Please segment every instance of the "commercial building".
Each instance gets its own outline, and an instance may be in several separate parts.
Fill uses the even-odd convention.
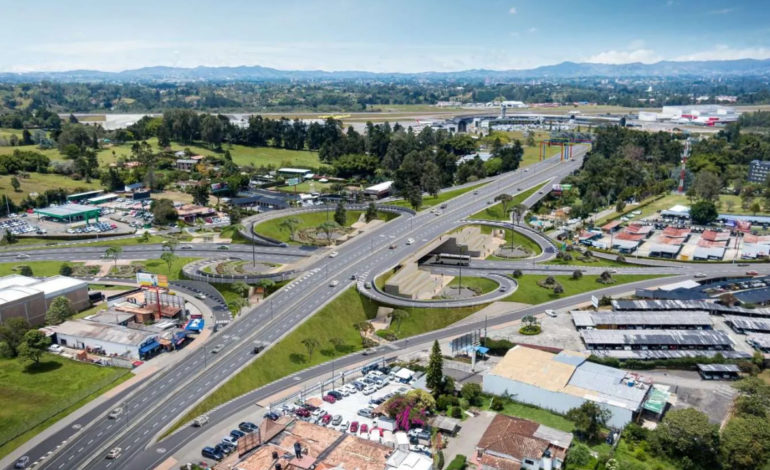
[[[573,438],[572,434],[554,429],[529,420],[497,414],[487,428],[476,446],[476,451],[472,459],[481,469],[507,470],[515,468],[530,470],[547,469],[558,469],[562,468],[568,450]]]
[[[738,366],[734,364],[697,364],[697,366],[699,373],[704,380],[737,380],[740,376],[740,370]]]
[[[735,315],[751,317],[770,317],[770,308],[760,308],[750,309],[734,306],[728,306],[702,300],[612,300],[613,311],[658,311],[689,310],[687,311],[698,310],[706,311],[711,314],[724,315]]]
[[[57,206],[52,206],[42,209],[34,209],[34,213],[41,217],[60,222],[70,223],[83,220],[88,223],[90,219],[98,220],[101,213],[101,209],[90,205],[72,204]]]
[[[291,168],[285,167],[277,170],[279,175],[284,177],[291,178],[298,178],[302,180],[310,178],[312,175],[312,171],[309,169],[295,168]]]
[[[22,317],[32,324],[44,324],[47,309],[56,297],[63,296],[69,299],[74,311],[81,311],[91,306],[88,294],[88,284],[80,280],[64,276],[54,276],[43,280],[30,277],[17,275],[9,275],[0,278],[0,322],[12,317]]]
[[[758,183],[765,183],[770,172],[770,161],[752,160],[749,167],[748,180],[749,182]]]
[[[707,311],[669,311],[664,313],[629,311],[617,312],[570,311],[574,325],[578,330],[585,329],[604,329],[625,330],[648,329],[712,329],[712,321]]]
[[[67,196],[67,202],[74,203],[87,200],[87,199],[99,196],[105,192],[102,190],[94,190],[85,192],[72,194]]]
[[[182,171],[192,171],[198,163],[198,160],[188,159],[177,159],[176,162],[176,169]]]
[[[725,324],[731,327],[736,332],[740,334],[745,334],[750,332],[763,333],[770,333],[770,320],[762,318],[749,318],[729,315],[724,317]]]
[[[379,183],[364,189],[364,193],[365,195],[379,199],[388,196],[391,192],[393,181],[387,181],[385,182]]]
[[[133,360],[143,359],[161,348],[157,332],[131,328],[88,320],[78,319],[67,321],[59,325],[45,327],[43,330],[52,335],[52,342],[67,347],[84,350],[106,356],[115,356]]]
[[[733,349],[733,342],[727,334],[721,331],[713,330],[663,330],[659,329],[633,330],[590,330],[586,329],[579,332],[585,345],[589,350],[600,349],[645,350],[651,349],[696,350],[709,350],[720,351]]]
[[[658,119],[687,124],[696,124],[710,126],[720,125],[737,121],[739,116],[735,109],[731,107],[720,105],[706,104],[704,105],[689,105],[663,106],[662,111],[658,116]]]
[[[607,425],[613,428],[622,428],[640,412],[651,387],[637,375],[627,373],[621,370],[589,362],[586,354],[566,351],[557,354],[518,345],[508,351],[498,364],[483,377],[483,390],[490,394],[515,396],[517,401],[552,410],[558,413],[564,413],[588,401],[596,403],[609,411],[611,415]]]

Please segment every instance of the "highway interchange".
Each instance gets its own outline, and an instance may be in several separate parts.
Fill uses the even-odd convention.
[[[225,349],[214,357],[205,347],[193,351],[177,363],[156,374],[117,398],[108,401],[79,420],[77,429],[65,429],[53,438],[40,442],[27,454],[34,461],[46,456],[37,468],[52,469],[150,469],[165,460],[188,441],[197,430],[187,425],[159,442],[153,440],[187,411],[192,405],[251,362],[256,357],[249,346],[256,339],[273,344],[350,286],[356,276],[359,292],[367,290],[363,285],[417,251],[422,245],[459,226],[471,215],[483,209],[500,193],[516,194],[545,181],[557,182],[580,166],[586,147],[579,147],[572,161],[560,162],[558,156],[535,164],[527,169],[501,175],[481,187],[450,200],[438,216],[426,210],[412,216],[404,215],[354,238],[337,248],[337,257],[317,256],[297,278],[256,307],[238,317],[208,343],[225,344]],[[213,424],[228,419],[256,402],[298,384],[294,378],[288,377],[255,390],[211,411],[209,415]],[[667,282],[692,278],[697,272],[725,274],[746,270],[735,265],[663,263],[657,267],[618,268],[619,272],[663,273],[673,275]],[[379,349],[376,357],[392,355],[401,349],[452,337],[480,326],[464,324],[435,331],[393,343]],[[71,247],[25,251],[30,260],[91,259],[105,251],[103,247]],[[561,308],[589,300],[592,295],[611,295],[661,284],[660,280],[653,279],[632,284],[611,287],[550,302],[547,308]],[[473,268],[484,273],[502,273],[517,269],[539,272],[573,271],[575,267],[551,265],[546,269],[529,261],[509,262],[487,261]],[[299,248],[255,247],[259,261],[289,263],[314,252]],[[158,258],[162,245],[125,246],[121,257],[132,259]],[[546,306],[538,305],[506,314],[489,321],[489,325],[501,324],[543,311]],[[216,243],[176,252],[182,256],[201,257],[224,256]],[[328,373],[332,366],[328,362],[302,372],[302,380],[309,381]],[[252,246],[233,244],[224,255],[248,259],[252,256]],[[338,369],[365,359],[358,353],[335,360]],[[118,404],[124,407],[125,413],[118,421],[105,419],[106,412]],[[103,455],[115,445],[124,449],[121,458],[107,462]],[[453,301],[433,301],[434,306],[453,306]],[[425,306],[421,301],[405,301],[404,305]],[[16,254],[0,252],[0,262]],[[541,196],[535,194],[525,202],[531,204]],[[417,241],[412,245],[405,243],[410,237]],[[332,280],[339,281],[336,287],[329,286]],[[67,443],[52,452],[66,438]],[[509,285],[507,295],[516,286]],[[592,272],[595,268],[579,267]]]

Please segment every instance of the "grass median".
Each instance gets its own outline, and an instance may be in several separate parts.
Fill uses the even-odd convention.
[[[287,219],[295,219],[299,221],[295,228],[295,232],[299,232],[306,229],[315,228],[328,221],[334,221],[335,206],[330,206],[328,211],[301,213],[268,220],[259,224],[254,227],[254,232],[286,243],[295,244],[299,243],[290,239],[290,232],[280,225]],[[358,221],[364,211],[347,210],[346,214],[345,227],[349,227]],[[377,212],[377,219],[388,221],[398,216],[396,214],[386,212]]]
[[[419,210],[421,210],[435,206],[473,190],[477,189],[487,183],[482,183],[480,184],[466,187],[440,193],[436,196],[427,196],[423,197],[421,206]],[[411,206],[407,200],[398,200],[387,204],[411,208]]]
[[[79,266],[84,264],[66,261],[36,261],[20,260],[12,262],[0,263],[0,276],[3,276],[13,274],[20,274],[21,266],[28,266],[32,271],[32,275],[38,277],[45,277],[58,275],[60,269],[63,264],[67,264],[71,266]]]
[[[502,300],[513,302],[517,302],[535,305],[571,296],[609,287],[666,276],[654,274],[647,275],[637,274],[612,274],[613,283],[605,284],[597,282],[599,275],[585,275],[578,279],[573,279],[571,275],[558,275],[552,276],[564,289],[563,294],[555,294],[552,289],[541,287],[537,282],[547,279],[548,275],[524,275],[516,279],[519,286],[515,292]]]
[[[470,216],[469,219],[477,219],[497,221],[510,221],[510,217],[508,213],[503,212],[502,204],[498,202]],[[508,212],[515,206],[524,202],[528,198],[545,185],[545,182],[514,196],[511,201],[507,206]]]

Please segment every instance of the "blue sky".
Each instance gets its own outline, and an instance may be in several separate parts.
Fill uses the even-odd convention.
[[[766,1],[606,0],[518,0],[341,0],[305,1],[296,0],[248,1],[161,0],[147,1],[26,0],[22,2],[0,1],[0,42],[5,45],[0,53],[0,71],[97,69],[113,71],[157,65],[190,67],[200,65],[219,66],[260,65],[284,69],[363,70],[386,72],[450,71],[475,68],[523,69],[565,61],[615,63],[750,58],[770,58],[770,11]]]

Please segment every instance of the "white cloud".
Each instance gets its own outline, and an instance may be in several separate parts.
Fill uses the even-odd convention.
[[[538,28],[536,27],[530,27],[528,30],[529,33],[534,33],[538,31]]]
[[[734,11],[734,9],[732,8],[724,8],[722,9],[711,10],[707,12],[707,13],[711,15],[725,15],[730,13]]]
[[[513,15],[517,14],[517,8],[515,7],[511,7],[509,10],[509,14]]]
[[[621,64],[638,62],[647,63],[654,63],[663,59],[652,50],[640,48],[641,49],[623,50],[614,50],[604,51],[587,58],[586,62],[592,63],[613,64]]]
[[[712,49],[679,56],[672,60],[685,61],[725,60],[732,60],[749,58],[758,59],[770,59],[770,48],[765,47],[761,47],[737,49],[724,45],[717,45]]]

